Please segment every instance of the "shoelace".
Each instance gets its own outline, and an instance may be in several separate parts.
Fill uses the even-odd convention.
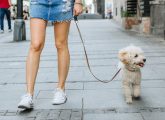
[[[23,95],[22,98],[23,100],[23,98],[27,98],[31,100],[32,100],[32,96],[31,96],[27,94],[25,95]]]
[[[57,89],[55,92],[55,95],[53,96],[61,96],[59,97],[63,96],[61,97],[66,97],[66,94],[61,90]]]

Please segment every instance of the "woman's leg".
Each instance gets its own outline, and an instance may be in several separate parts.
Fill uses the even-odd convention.
[[[0,8],[0,23],[1,25],[0,26],[1,30],[4,30],[4,17],[5,13],[3,8]]]
[[[40,55],[44,46],[45,40],[46,24],[47,24],[46,21],[42,20],[43,19],[32,18],[30,21],[31,38],[31,43],[28,56],[27,58],[26,67],[26,72],[27,88],[27,93],[28,93],[32,95],[33,95],[35,82],[39,66],[40,59]]]
[[[10,10],[6,9],[5,9],[7,20],[8,24],[8,28],[10,31],[11,27],[11,14]]]
[[[54,27],[55,35],[55,44],[57,49],[58,55],[58,76],[59,82],[57,87],[64,90],[65,88],[65,82],[68,74],[70,62],[70,56],[68,46],[68,37],[70,25],[70,22],[61,22],[63,23],[58,22],[57,23],[56,22]]]

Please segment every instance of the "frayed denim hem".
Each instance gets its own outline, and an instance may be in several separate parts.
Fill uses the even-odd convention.
[[[35,19],[40,19],[45,21],[49,21],[53,23],[57,23],[70,22],[73,20],[73,17],[69,19],[59,20],[49,20],[39,17],[30,17],[30,19],[37,18]]]

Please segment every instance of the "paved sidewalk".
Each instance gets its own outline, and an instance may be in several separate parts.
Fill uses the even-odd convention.
[[[120,49],[130,44],[133,44],[139,46],[144,50],[147,57],[147,64],[142,70],[143,75],[142,84],[142,94],[140,100],[134,100],[132,105],[125,104],[121,86],[121,81],[118,76],[113,82],[106,84],[101,83],[95,80],[88,71],[81,42],[78,35],[74,22],[71,25],[69,37],[69,45],[71,57],[71,65],[66,86],[66,92],[68,96],[68,100],[66,104],[62,105],[54,106],[51,103],[55,86],[57,82],[57,61],[56,50],[54,46],[53,26],[47,26],[47,33],[45,47],[42,54],[39,72],[37,78],[34,100],[35,106],[34,110],[30,111],[23,111],[16,108],[21,96],[25,93],[26,88],[25,85],[25,63],[29,45],[30,44],[29,27],[29,20],[26,25],[27,29],[27,41],[19,42],[12,42],[12,33],[5,32],[4,34],[0,34],[0,109],[0,120],[164,120],[165,116],[165,76],[164,72],[165,68],[165,41],[161,38],[149,35],[145,36],[134,32],[129,32],[122,29],[116,22],[107,20],[81,20],[79,23],[86,46],[92,68],[92,69],[97,76],[104,79],[109,79],[117,69],[118,59],[117,54]]]

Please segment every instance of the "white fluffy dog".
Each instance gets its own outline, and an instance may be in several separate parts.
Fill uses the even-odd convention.
[[[132,104],[132,97],[137,98],[141,97],[140,96],[141,82],[141,74],[140,67],[141,69],[144,65],[146,61],[146,59],[143,52],[141,48],[131,45],[127,47],[120,50],[118,55],[121,62],[120,62],[119,66],[121,69],[121,75],[123,82],[124,96],[125,94],[126,103],[130,104],[131,102]]]

